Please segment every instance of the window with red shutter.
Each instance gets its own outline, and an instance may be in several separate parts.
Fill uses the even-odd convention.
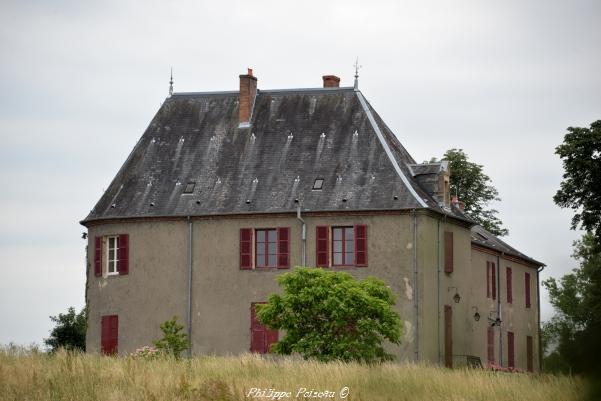
[[[490,363],[494,364],[495,362],[494,341],[494,328],[492,327],[488,327],[487,330],[487,355],[488,363]]]
[[[487,298],[491,298],[495,301],[497,293],[496,280],[496,267],[495,263],[487,261]]]
[[[367,238],[367,225],[355,225],[355,266],[367,266],[368,263],[367,258],[367,249],[368,245]]]
[[[530,308],[531,306],[531,295],[530,290],[531,292],[530,286],[531,288],[530,281],[530,273],[525,272],[525,298],[526,308]]]
[[[103,237],[101,236],[96,236],[95,238],[94,265],[94,272],[96,277],[102,276],[102,243]]]
[[[506,270],[506,278],[507,298],[507,303],[512,303],[512,271],[511,267],[507,267]]]
[[[507,339],[508,345],[507,350],[508,348],[508,367],[515,367],[514,356],[514,333],[512,332],[508,332],[507,335]]]
[[[118,352],[118,315],[108,315],[106,316],[102,316],[101,321],[101,350],[102,354],[107,355],[112,355]]]
[[[491,274],[492,294],[492,299],[495,300],[496,300],[497,292],[497,288],[496,269],[496,265],[495,263],[491,263]]]
[[[355,266],[355,232],[354,227],[332,227],[332,266]]]
[[[120,275],[127,275],[129,271],[129,238],[128,234],[120,234],[118,237],[118,271]]]
[[[316,226],[316,263],[318,267],[329,267],[329,226]]]
[[[444,273],[452,273],[454,268],[453,261],[454,256],[453,253],[453,232],[445,232],[444,235]]]
[[[268,267],[276,267],[278,264],[278,231],[275,229],[257,229],[255,232],[255,267],[259,268]]]
[[[278,228],[278,268],[290,268],[290,237],[290,228],[286,227]]]
[[[526,337],[527,343],[527,371],[529,372],[533,372],[533,340],[532,336],[528,336]]]
[[[240,242],[240,269],[252,269],[252,229],[248,228],[241,228],[240,231]]]

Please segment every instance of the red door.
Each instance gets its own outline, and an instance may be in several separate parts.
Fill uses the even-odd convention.
[[[272,344],[278,341],[278,330],[271,330],[262,325],[257,318],[255,306],[265,302],[251,303],[251,339],[250,352],[259,353],[263,354],[268,353]]]

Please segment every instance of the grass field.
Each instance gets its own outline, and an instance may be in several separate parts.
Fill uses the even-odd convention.
[[[578,378],[563,376],[496,373],[478,370],[450,370],[438,367],[413,364],[386,364],[371,366],[341,363],[321,363],[290,359],[268,360],[252,355],[233,357],[205,357],[179,361],[164,359],[148,361],[125,357],[113,358],[60,352],[55,355],[33,352],[6,351],[0,351],[0,400],[181,400],[270,400],[277,399],[268,389],[284,393],[280,399],[377,401],[382,400],[495,400],[562,401],[579,400],[584,397],[584,382]],[[349,392],[346,398],[341,397],[341,390],[347,387]],[[308,392],[298,394],[303,387]]]

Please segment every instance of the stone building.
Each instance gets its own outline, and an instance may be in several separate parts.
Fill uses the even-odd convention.
[[[423,360],[454,366],[479,357],[482,362],[533,370],[539,370],[539,297],[538,272],[544,265],[516,250],[475,224],[462,210],[460,201],[450,199],[448,163],[417,164],[356,87],[340,87],[337,76],[323,76],[323,88],[274,90],[257,89],[257,79],[250,70],[240,77],[240,91],[220,92],[173,93],[165,101],[104,194],[82,224],[88,228],[87,290],[88,318],[87,347],[88,352],[128,353],[160,337],[159,324],[177,314],[191,337],[192,355],[267,352],[280,333],[267,330],[255,320],[254,306],[280,290],[274,278],[295,266],[317,266],[350,273],[360,278],[372,275],[383,279],[398,297],[396,308],[405,327],[401,346],[387,346],[398,360]]]

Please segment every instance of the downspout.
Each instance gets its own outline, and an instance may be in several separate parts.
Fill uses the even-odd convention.
[[[418,274],[417,265],[417,221],[416,210],[412,208],[413,224],[413,261],[414,295],[414,302],[415,324],[415,360],[419,361],[419,296]]]
[[[538,357],[539,361],[539,373],[542,373],[543,369],[542,361],[543,359],[543,354],[541,338],[541,317],[540,294],[540,285],[539,274],[543,271],[545,266],[541,266],[537,271],[537,297],[538,327],[538,343],[539,353]]]
[[[438,358],[439,364],[442,363],[442,354],[440,326],[441,320],[441,316],[440,305],[441,307],[440,298],[440,292],[441,270],[441,252],[440,250],[441,246],[440,223],[440,217],[437,221],[437,318],[437,328],[438,350]]]
[[[500,285],[501,281],[500,276],[500,255],[497,255],[497,270],[496,274],[497,306],[498,317],[502,323],[502,312],[501,297]],[[499,366],[503,366],[503,338],[502,334],[503,327],[501,322],[499,326]],[[504,256],[504,251],[500,254]]]
[[[188,355],[189,359],[192,355],[192,291],[192,276],[193,254],[192,250],[193,244],[193,223],[191,217],[187,215],[188,229],[188,256],[187,254],[188,262],[188,301],[187,310],[188,340],[189,342]]]
[[[298,206],[297,207],[297,218],[302,224],[302,232],[301,259],[301,263],[302,267],[306,267],[306,224],[304,220],[302,219],[301,214],[301,209],[300,205]]]

